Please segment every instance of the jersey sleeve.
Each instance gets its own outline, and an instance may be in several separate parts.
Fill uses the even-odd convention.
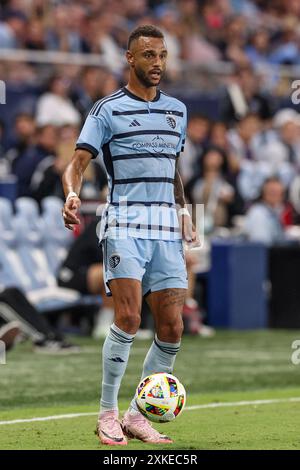
[[[76,144],[76,149],[81,149],[88,150],[92,154],[92,158],[96,158],[100,151],[103,145],[109,141],[110,137],[110,133],[108,124],[104,114],[102,113],[96,116],[89,114],[86,119]]]
[[[183,121],[181,129],[181,133],[176,151],[177,156],[179,156],[180,153],[184,151],[184,147],[186,138],[187,122],[187,111],[185,106],[184,108]]]

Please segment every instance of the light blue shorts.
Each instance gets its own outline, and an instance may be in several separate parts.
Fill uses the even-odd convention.
[[[143,295],[168,288],[180,288],[187,289],[187,274],[182,241],[180,240],[171,241],[142,239],[140,238],[129,237],[125,239],[119,239],[107,238],[102,241],[103,253],[104,279],[107,296],[111,295],[109,288],[109,281],[113,279],[122,278],[136,279],[142,282],[142,291]]]

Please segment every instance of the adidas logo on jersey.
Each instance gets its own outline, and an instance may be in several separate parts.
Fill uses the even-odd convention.
[[[129,127],[133,127],[140,126],[142,125],[135,119],[134,119],[129,126]]]

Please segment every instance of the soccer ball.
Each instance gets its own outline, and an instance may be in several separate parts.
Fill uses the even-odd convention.
[[[184,387],[175,376],[165,373],[155,373],[143,379],[138,386],[136,392],[136,403],[139,410],[148,420],[159,423],[163,423],[172,421],[182,413],[186,400],[186,393]]]

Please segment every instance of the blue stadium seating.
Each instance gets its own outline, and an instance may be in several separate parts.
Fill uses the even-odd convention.
[[[72,233],[67,231],[64,226],[61,215],[61,201],[53,197],[45,199],[42,203],[43,212],[40,216],[38,204],[32,199],[23,197],[16,200],[15,206],[16,212],[14,216],[12,203],[7,199],[0,197],[0,287],[18,287],[24,291],[29,299],[39,311],[44,312],[88,305],[100,305],[102,299],[98,296],[83,296],[75,290],[62,288],[57,286],[55,275],[58,266],[61,262],[72,240]]]
[[[0,238],[6,245],[11,246],[15,246],[16,238],[15,230],[13,224],[13,208],[11,203],[8,199],[0,197]]]
[[[63,205],[61,199],[53,196],[49,196],[43,200],[41,205],[42,207],[41,225],[43,236],[43,244],[50,268],[53,274],[56,275],[58,268],[66,256],[69,247],[73,238],[73,233],[65,228],[62,217],[61,212]]]

